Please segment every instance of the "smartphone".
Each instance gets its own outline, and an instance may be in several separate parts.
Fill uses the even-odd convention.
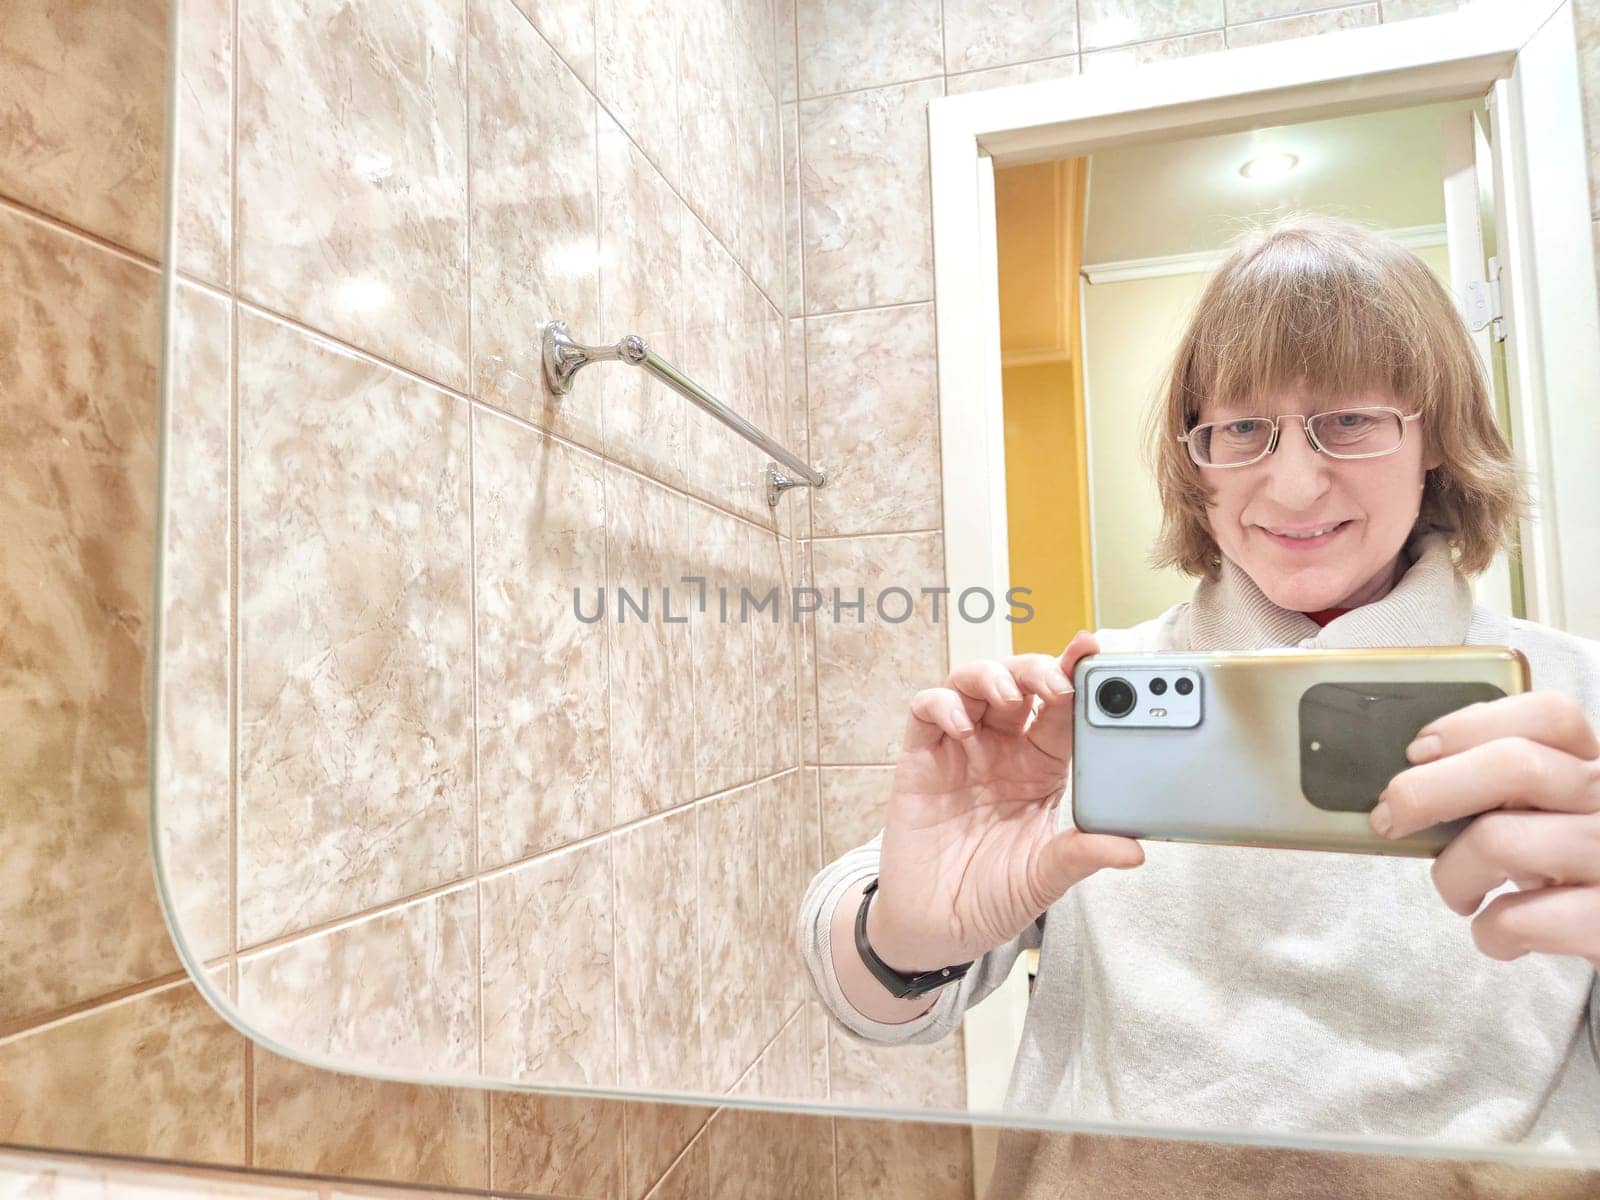
[[[1434,856],[1469,820],[1439,824],[1403,838],[1388,839],[1373,833],[1367,817],[1390,778],[1409,766],[1403,751],[1424,724],[1457,709],[1530,689],[1528,660],[1517,650],[1500,645],[1339,650],[1292,648],[1234,652],[1125,652],[1087,656],[1076,663],[1071,804],[1073,822],[1080,830],[1149,839],[1414,856]]]

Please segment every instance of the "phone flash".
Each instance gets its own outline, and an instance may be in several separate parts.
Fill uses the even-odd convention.
[[[1159,718],[1165,717],[1167,714],[1167,710],[1159,707],[1152,707],[1149,711],[1152,716]]]
[[[1320,742],[1315,740],[1310,743],[1310,749],[1315,752],[1320,750]]]

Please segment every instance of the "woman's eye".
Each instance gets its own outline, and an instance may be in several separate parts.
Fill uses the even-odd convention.
[[[1262,423],[1255,419],[1245,419],[1226,424],[1223,428],[1224,433],[1235,436],[1248,436],[1258,431]]]
[[[1371,427],[1376,423],[1376,419],[1369,414],[1350,412],[1330,414],[1333,418],[1333,428],[1339,432],[1346,434],[1361,431]]]

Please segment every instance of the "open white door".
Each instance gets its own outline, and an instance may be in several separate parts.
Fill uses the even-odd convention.
[[[984,327],[976,332],[984,350],[984,376],[994,403],[985,406],[981,446],[966,449],[984,455],[991,484],[986,516],[992,550],[990,566],[1000,591],[1009,586],[1009,545],[1005,482],[1004,413],[1002,399],[995,184],[992,157],[981,155],[978,170],[979,278],[986,298]],[[962,1021],[967,1100],[970,1110],[1001,1110],[1022,1035],[1028,1000],[1026,972],[1020,957],[1016,968],[995,992],[965,1014]],[[987,1126],[972,1127],[974,1196],[984,1196],[992,1173],[998,1129]],[[968,628],[987,631],[990,644],[978,652],[980,656],[1001,657],[1014,653],[1011,625],[1003,620]],[[954,636],[958,622],[952,621],[951,668],[966,660]],[[942,451],[949,457],[952,447],[946,445]]]
[[[1486,133],[1476,112],[1463,110],[1447,114],[1441,123],[1444,170],[1443,183],[1447,246],[1453,294],[1472,334],[1503,432],[1511,439],[1504,355],[1505,323],[1501,315],[1499,268],[1494,223],[1493,170]],[[1474,598],[1506,616],[1525,616],[1521,574],[1504,550],[1473,584]]]
[[[1564,4],[1530,36],[1519,53],[1511,77],[1494,83],[1489,108],[1498,258],[1505,265],[1499,287],[1506,328],[1505,354],[1513,445],[1535,475],[1535,516],[1522,526],[1522,568],[1527,618],[1588,637],[1600,637],[1600,492],[1594,466],[1600,459],[1600,404],[1597,400],[1596,350],[1600,333],[1583,133],[1570,114],[1580,110],[1572,5]]]

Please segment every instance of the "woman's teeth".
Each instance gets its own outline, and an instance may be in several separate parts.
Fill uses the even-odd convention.
[[[1325,534],[1337,527],[1337,523],[1320,529],[1303,533],[1280,533],[1279,536],[1300,539],[1307,539]]]

